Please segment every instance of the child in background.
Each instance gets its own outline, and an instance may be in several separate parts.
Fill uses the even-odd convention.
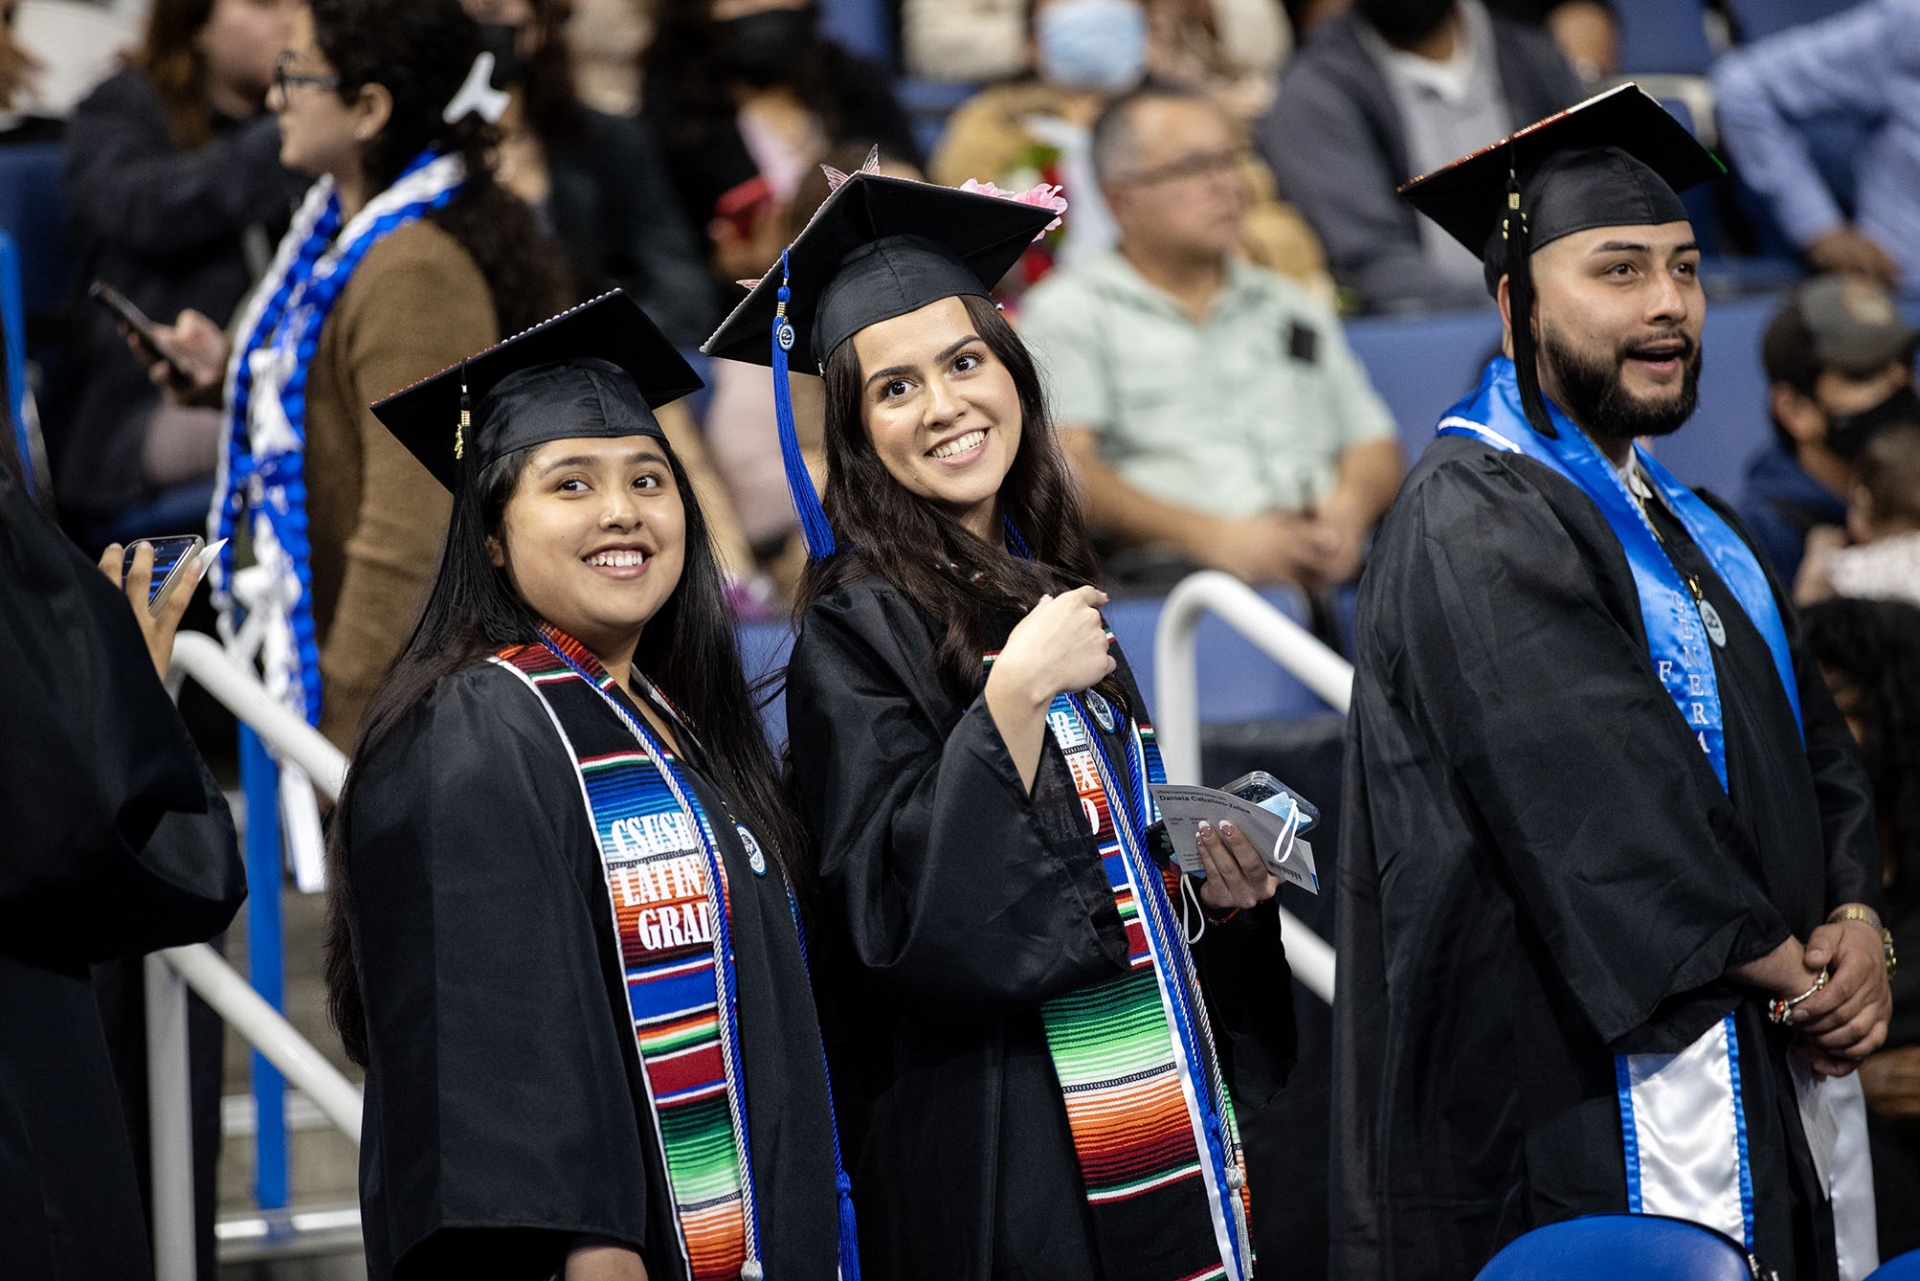
[[[1901,600],[1920,605],[1920,423],[1895,425],[1876,434],[1866,445],[1856,465],[1854,492],[1849,505],[1847,530],[1825,527],[1810,531],[1806,559],[1795,585],[1795,601],[1802,606],[1831,597]]]

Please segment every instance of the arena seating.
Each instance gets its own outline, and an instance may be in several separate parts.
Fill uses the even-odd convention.
[[[1725,0],[1725,5],[1742,41],[1749,42],[1764,38],[1789,27],[1822,19],[1852,7],[1861,0]]]
[[[64,151],[60,143],[33,143],[0,147],[0,228],[13,237],[21,254],[23,302],[29,316],[53,312],[66,304],[69,285],[67,210],[62,187]]]
[[[1537,1229],[1508,1244],[1478,1275],[1477,1281],[1531,1281],[1548,1276],[1560,1281],[1750,1281],[1756,1273],[1750,1269],[1745,1252],[1727,1237],[1696,1224],[1655,1215],[1612,1214],[1582,1217]]]
[[[1715,56],[1706,36],[1704,0],[1615,0],[1614,6],[1621,30],[1621,63],[1626,74],[1649,73],[1705,75]]]

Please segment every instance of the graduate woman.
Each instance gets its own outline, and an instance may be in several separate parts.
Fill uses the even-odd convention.
[[[830,1281],[858,1276],[853,1257],[841,1258],[835,1145],[825,1071],[788,877],[799,842],[781,808],[774,766],[747,694],[701,510],[651,411],[701,384],[638,308],[617,290],[381,402],[374,411],[455,497],[447,549],[422,617],[371,710],[333,843],[335,909],[328,974],[337,1025],[368,1076],[360,1188],[370,1277]]]
[[[716,355],[772,362],[782,388],[788,350],[809,351],[826,376],[828,478],[823,512],[802,467],[789,468],[812,553],[786,695],[791,763],[801,814],[818,848],[824,994],[870,1278],[1100,1278],[1151,1281],[1251,1275],[1247,1192],[1231,1095],[1257,1105],[1278,1089],[1292,1055],[1292,1009],[1270,878],[1242,834],[1207,833],[1201,842],[1209,873],[1191,905],[1143,847],[1161,767],[1139,693],[1097,610],[1105,601],[1031,359],[988,297],[990,287],[1055,215],[1052,208],[862,173],[847,180],[708,346]],[[782,443],[797,458],[788,415]]]

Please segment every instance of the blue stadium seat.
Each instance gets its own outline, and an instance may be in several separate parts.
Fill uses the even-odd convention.
[[[908,117],[915,141],[923,156],[930,156],[936,148],[949,116],[978,90],[978,85],[966,82],[906,78],[896,81],[894,87],[897,99]],[[985,181],[996,175],[976,175]]]
[[[1705,7],[1702,0],[1615,0],[1614,6],[1621,30],[1621,68],[1629,75],[1639,73],[1705,75],[1714,57],[1705,32]]]
[[[1726,6],[1741,42],[1753,42],[1793,26],[1824,19],[1854,6],[1861,0],[1726,0]]]
[[[11,403],[0,405],[0,428],[12,434],[16,448],[16,456],[24,460],[29,458],[27,426],[24,415],[27,380],[25,349],[24,309],[22,304],[20,260],[12,238],[0,230],[0,331],[4,336],[4,349],[0,349],[0,362],[4,362],[5,383]]]
[[[1905,1253],[1885,1262],[1874,1272],[1867,1277],[1865,1281],[1920,1281],[1920,1249]]]
[[[886,0],[819,0],[819,33],[849,51],[889,68],[895,64],[895,48],[887,12]]]
[[[67,210],[63,190],[64,152],[59,142],[0,146],[0,228],[13,237],[20,253],[24,307],[30,315],[50,311],[66,305],[69,282]]]
[[[1196,642],[1200,720],[1206,724],[1268,719],[1294,719],[1329,712],[1328,705],[1218,619],[1210,617],[1202,621]],[[1156,705],[1152,641],[1164,601],[1155,597],[1116,600],[1107,607],[1107,618],[1134,671],[1150,713]],[[742,662],[750,685],[781,670],[787,662],[794,636],[788,623],[743,624],[737,632]],[[761,711],[762,724],[773,743],[783,744],[786,736],[784,693],[779,691]],[[1305,622],[1304,602],[1292,589],[1274,588],[1260,594],[1295,622]]]
[[[1508,1244],[1478,1275],[1477,1281],[1534,1281],[1549,1277],[1559,1281],[1752,1281],[1746,1252],[1732,1240],[1713,1230],[1681,1220],[1651,1215],[1611,1214],[1578,1218],[1537,1229]]]
[[[1346,337],[1394,416],[1409,463],[1418,458],[1431,441],[1440,414],[1474,386],[1484,363],[1500,344],[1502,327],[1498,312],[1489,308],[1471,311],[1439,313],[1417,317],[1390,317],[1359,319],[1346,324]]]

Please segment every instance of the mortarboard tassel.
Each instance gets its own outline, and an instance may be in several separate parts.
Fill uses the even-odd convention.
[[[471,406],[467,382],[467,363],[464,359],[461,364],[461,383],[459,405],[459,414],[454,445],[454,454],[456,461],[464,458],[464,441],[465,431],[471,426]]]
[[[1510,165],[1506,209],[1503,214],[1502,232],[1509,285],[1509,308],[1517,383],[1524,413],[1536,432],[1549,438],[1558,438],[1550,420],[1538,379],[1537,354],[1532,327],[1535,298],[1530,268],[1530,237],[1527,217],[1521,207],[1521,191],[1515,170]]]
[[[822,559],[832,556],[836,549],[835,538],[806,465],[797,436],[791,401],[788,355],[795,341],[795,331],[785,315],[790,300],[788,256],[783,250],[781,261],[782,281],[777,293],[776,315],[772,327],[772,361],[777,427],[789,490],[810,559]]]

